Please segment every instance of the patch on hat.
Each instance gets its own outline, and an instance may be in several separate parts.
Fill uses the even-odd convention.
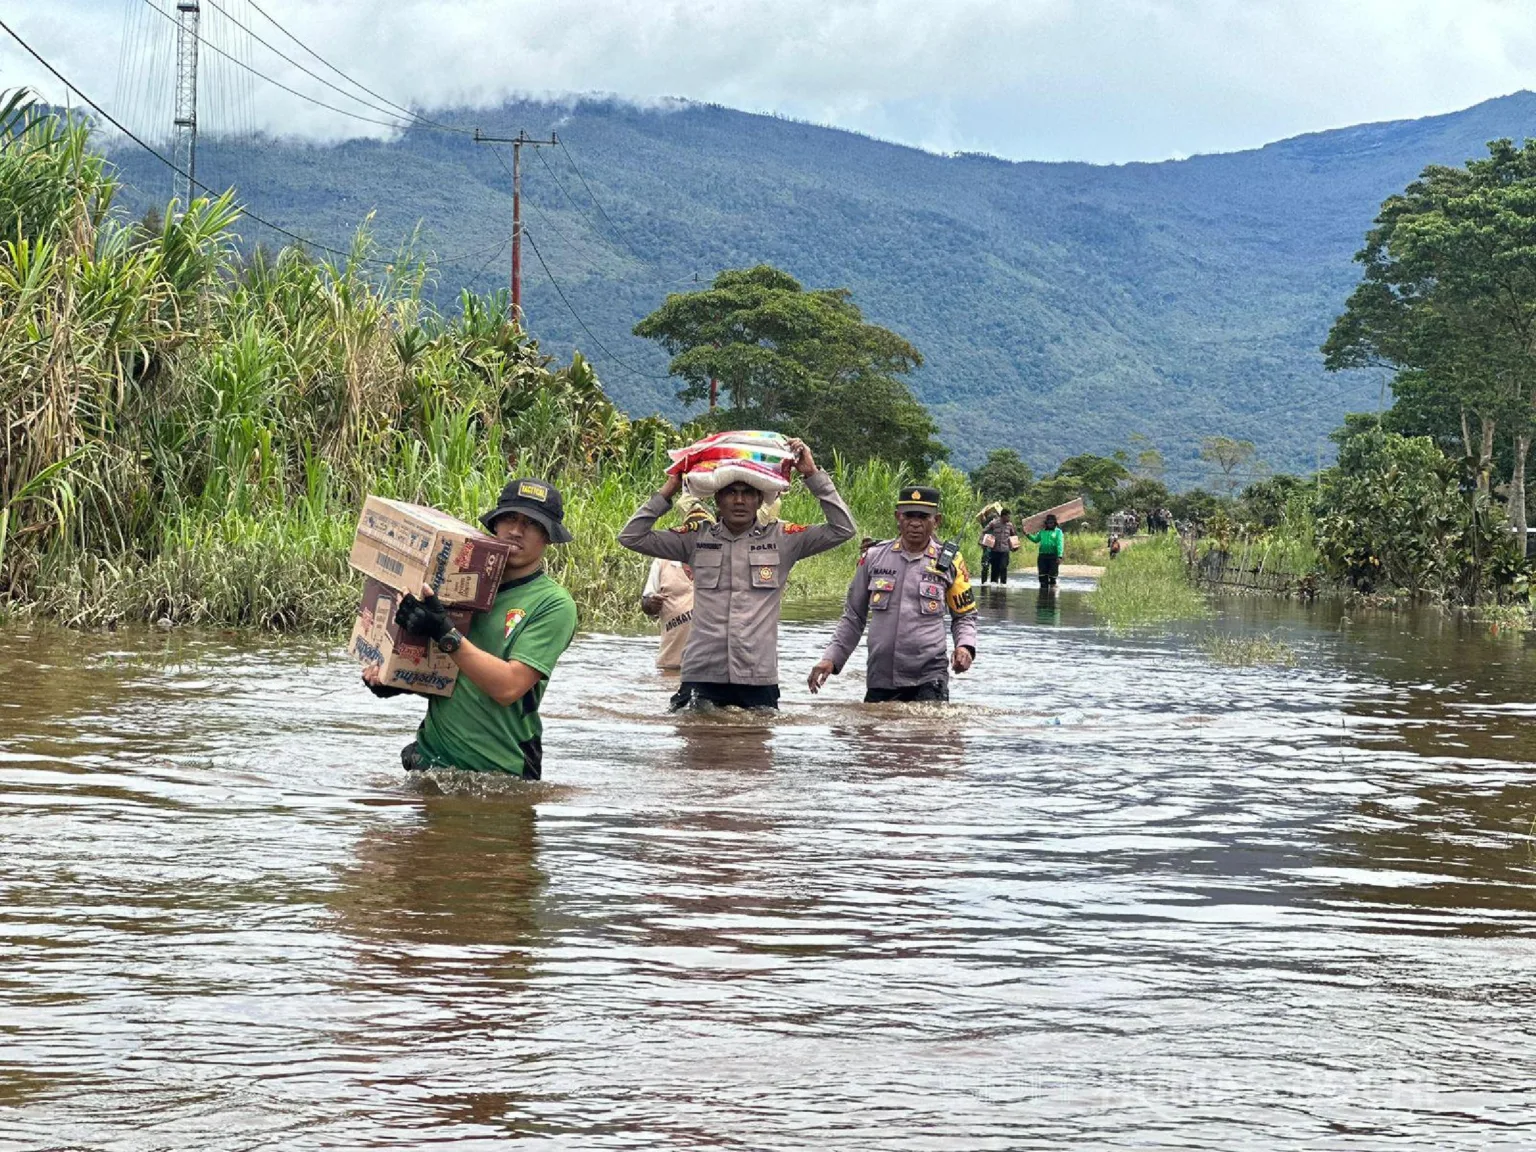
[[[913,490],[910,497],[914,501],[922,499],[922,493],[917,490]]]
[[[549,497],[549,490],[548,485],[532,481],[520,481],[517,488],[517,495],[541,502],[546,501]]]

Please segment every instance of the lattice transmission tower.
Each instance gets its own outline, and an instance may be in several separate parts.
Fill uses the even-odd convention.
[[[177,65],[175,90],[173,159],[179,172],[174,176],[174,195],[179,199],[183,212],[191,204],[195,189],[195,175],[197,132],[198,59],[199,27],[201,11],[199,0],[177,0]]]

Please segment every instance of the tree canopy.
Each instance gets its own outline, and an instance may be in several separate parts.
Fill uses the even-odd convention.
[[[1525,526],[1525,467],[1533,432],[1536,401],[1536,141],[1490,143],[1489,154],[1462,167],[1430,166],[1400,194],[1386,200],[1356,259],[1364,266],[1363,276],[1323,346],[1327,367],[1336,370],[1370,365],[1394,370],[1394,393],[1404,405],[1402,430],[1432,435],[1440,444],[1458,438],[1465,455],[1474,460],[1481,490],[1488,491],[1499,431],[1511,442],[1510,514],[1522,534]]]
[[[970,473],[972,485],[980,495],[989,501],[998,501],[1011,508],[1023,509],[1036,482],[1032,470],[1015,449],[994,449],[989,453],[985,463]]]
[[[866,322],[846,288],[807,290],[788,273],[768,265],[720,272],[707,290],[669,295],[661,307],[634,326],[635,335],[657,341],[672,357],[668,370],[683,382],[676,395],[687,404],[705,402],[716,381],[726,404],[702,419],[709,427],[758,427],[803,437],[821,453],[837,452],[852,463],[882,458],[922,474],[947,455],[932,417],[900,378],[923,363],[919,350],[894,332]]]

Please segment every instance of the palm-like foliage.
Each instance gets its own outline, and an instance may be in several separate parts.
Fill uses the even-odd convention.
[[[278,627],[335,627],[349,616],[356,589],[344,562],[358,506],[367,492],[424,502],[470,518],[489,506],[510,473],[543,475],[563,486],[578,542],[551,555],[589,620],[632,616],[645,564],[613,542],[618,527],[653,487],[679,431],[657,417],[631,422],[609,401],[592,366],[579,355],[558,367],[507,316],[506,296],[462,294],[459,316],[446,318],[423,306],[420,293],[428,272],[408,251],[382,262],[363,223],[347,257],[323,261],[298,248],[237,252],[231,228],[240,210],[230,197],[199,200],[148,228],[113,213],[114,172],[90,147],[88,124],[39,113],[24,97],[0,99],[0,437],[0,601],[37,606],[73,623],[167,617]],[[882,531],[895,473],[870,472],[861,495]],[[826,590],[839,591],[850,563],[846,556],[821,561]]]

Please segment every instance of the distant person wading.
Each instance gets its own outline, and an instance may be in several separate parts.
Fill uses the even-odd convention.
[[[1026,533],[1026,538],[1039,546],[1037,565],[1039,587],[1046,588],[1056,586],[1062,556],[1064,552],[1064,534],[1058,526],[1057,517],[1053,514],[1047,514],[1042,529],[1037,533]]]
[[[982,562],[981,585],[986,585],[990,579],[996,583],[1006,585],[1011,552],[1018,547],[1018,538],[1008,509],[1004,508],[984,527],[981,537]]]

